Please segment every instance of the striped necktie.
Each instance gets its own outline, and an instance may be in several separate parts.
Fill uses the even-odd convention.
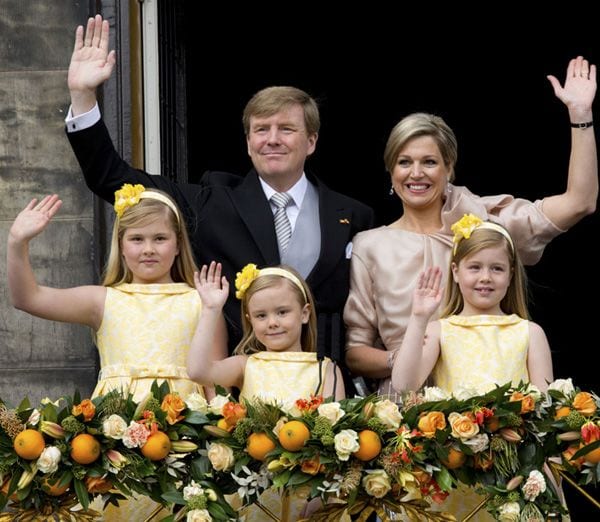
[[[287,205],[291,202],[291,197],[286,193],[279,193],[277,192],[271,196],[271,202],[276,206],[276,210],[274,214],[274,220],[275,230],[278,242],[280,254],[283,254],[288,247],[292,232],[291,224],[287,215],[286,210]]]

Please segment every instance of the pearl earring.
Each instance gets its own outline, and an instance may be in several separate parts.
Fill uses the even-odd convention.
[[[389,194],[390,196],[394,194],[394,188],[392,184],[389,191]]]

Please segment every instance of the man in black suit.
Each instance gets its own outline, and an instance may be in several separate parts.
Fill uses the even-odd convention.
[[[109,24],[98,15],[89,19],[86,29],[78,27],[68,78],[72,104],[67,120],[68,136],[90,189],[107,202],[114,203],[114,192],[124,183],[141,184],[158,188],[172,195],[184,213],[198,263],[204,264],[214,260],[222,263],[224,275],[233,283],[237,271],[248,263],[255,263],[259,268],[284,262],[296,268],[307,281],[315,296],[318,318],[319,352],[342,362],[344,340],[342,314],[349,288],[349,266],[352,236],[373,226],[373,211],[363,204],[329,189],[315,177],[305,172],[305,161],[315,150],[320,123],[317,105],[307,93],[292,87],[271,87],[258,92],[245,107],[243,119],[248,149],[254,168],[244,177],[222,172],[205,172],[199,184],[181,184],[134,169],[120,158],[100,117],[96,97],[96,88],[110,76],[115,62],[115,51],[108,52]],[[240,305],[232,290],[224,310],[228,326],[230,352],[241,338]],[[274,193],[287,194],[286,221],[293,231],[283,247],[274,223],[275,204],[270,198]]]

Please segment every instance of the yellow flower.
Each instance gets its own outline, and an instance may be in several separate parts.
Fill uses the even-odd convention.
[[[469,239],[471,234],[477,227],[481,225],[483,221],[478,217],[473,214],[465,214],[461,219],[454,223],[451,227],[451,231],[454,233],[453,242],[456,246],[462,239]]]
[[[124,184],[120,190],[115,191],[115,199],[114,208],[118,217],[121,217],[124,211],[131,206],[135,205],[139,202],[141,193],[145,192],[145,187],[140,184],[133,185],[129,184]]]
[[[246,291],[255,279],[259,276],[260,272],[255,264],[250,263],[245,266],[242,271],[237,273],[235,282],[236,292],[236,296],[238,299],[242,299]]]

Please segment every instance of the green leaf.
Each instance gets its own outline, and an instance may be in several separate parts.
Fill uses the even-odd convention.
[[[290,479],[291,473],[290,469],[285,471],[273,477],[273,486],[276,487],[284,487],[288,482]]]
[[[187,504],[183,497],[182,493],[176,490],[171,490],[173,491],[168,491],[162,494],[161,498],[170,503],[181,505]]]
[[[90,504],[89,495],[85,486],[83,482],[78,479],[74,479],[74,487],[78,500],[82,506],[84,510],[88,508],[89,504]]]
[[[311,480],[312,476],[305,473],[301,471],[296,471],[290,478],[288,482],[288,485],[293,486],[303,484]]]
[[[185,423],[192,424],[203,425],[209,423],[210,421],[206,415],[200,412],[196,411],[190,411],[185,415]]]

